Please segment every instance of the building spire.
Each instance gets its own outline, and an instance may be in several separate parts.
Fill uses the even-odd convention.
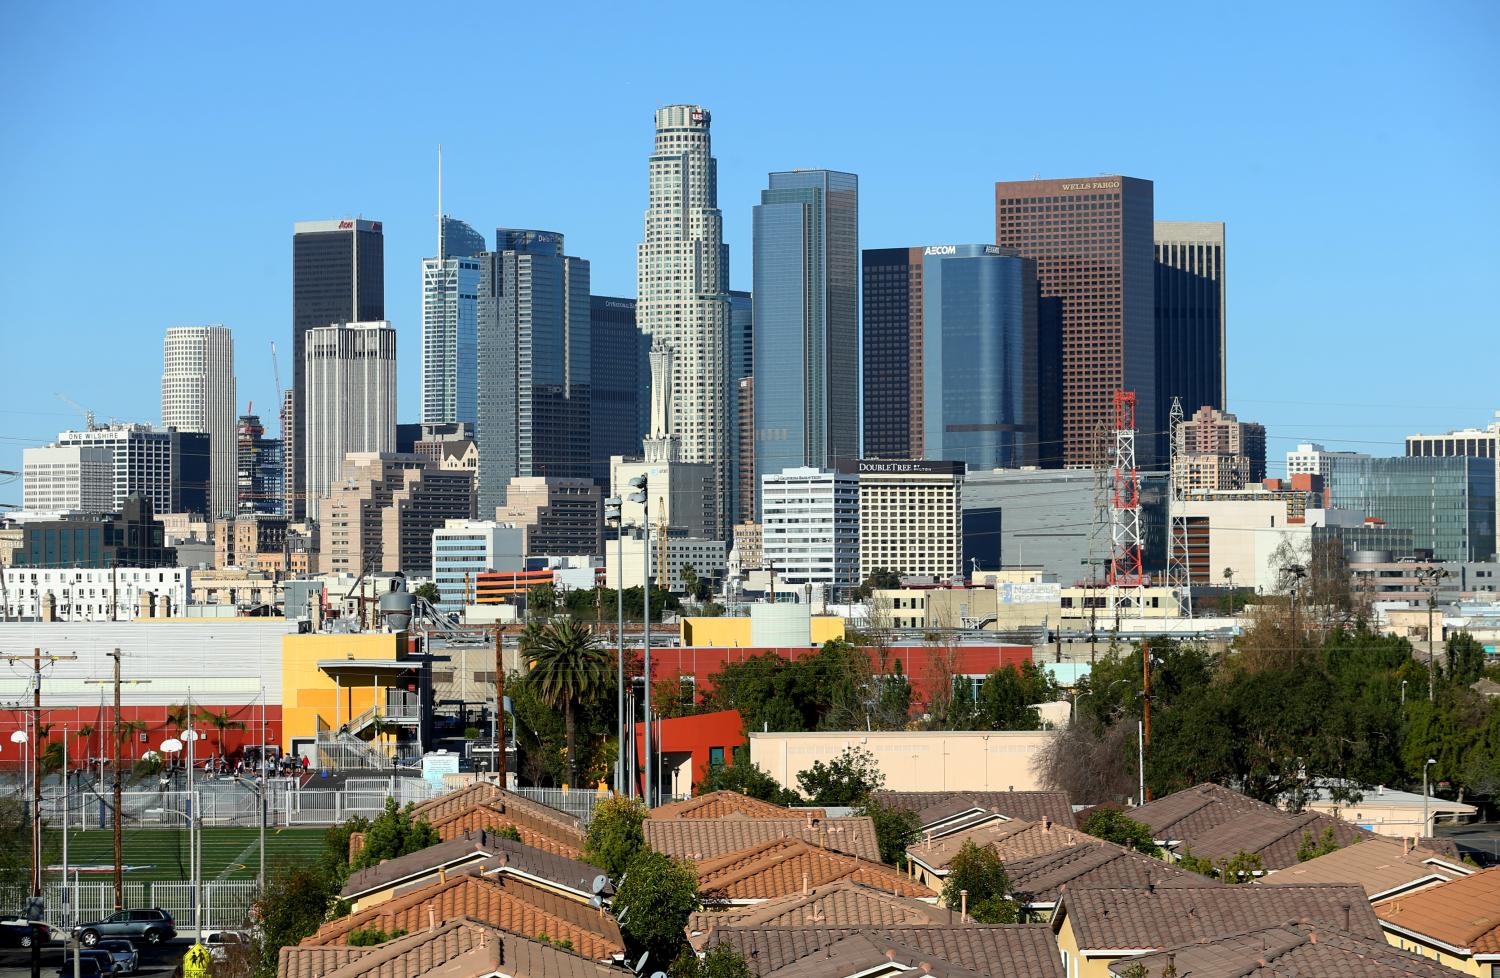
[[[445,220],[442,202],[442,147],[439,143],[437,162],[437,205],[438,227],[438,240],[437,257],[440,268],[445,256]]]

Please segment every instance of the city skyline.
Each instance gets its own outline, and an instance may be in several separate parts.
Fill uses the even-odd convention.
[[[1381,191],[1420,165],[1427,178],[1456,186],[1494,153],[1494,127],[1472,126],[1493,71],[1477,56],[1493,33],[1495,12],[1478,6],[1423,16],[1393,8],[1357,23],[1320,11],[1300,38],[1278,40],[1294,69],[1266,90],[1252,66],[1253,42],[1189,60],[1217,77],[1214,94],[1178,93],[1183,111],[1224,106],[1187,136],[1090,113],[1087,126],[1062,127],[1043,107],[1014,114],[995,92],[955,94],[963,117],[1007,120],[985,134],[903,112],[918,96],[793,119],[776,109],[791,83],[752,92],[702,54],[670,68],[643,63],[619,90],[593,90],[586,135],[533,116],[506,128],[503,141],[556,149],[535,159],[497,161],[490,145],[441,112],[416,133],[376,98],[324,91],[306,108],[278,108],[276,117],[238,88],[223,94],[225,119],[253,119],[254,136],[227,122],[200,133],[227,161],[208,183],[166,119],[142,118],[107,170],[96,169],[82,130],[113,139],[117,98],[151,102],[168,76],[145,74],[86,109],[81,95],[161,22],[106,12],[72,41],[98,56],[66,81],[37,56],[47,42],[16,50],[0,73],[20,96],[10,124],[20,151],[0,164],[8,186],[30,186],[11,226],[33,229],[1,238],[7,349],[20,358],[40,356],[47,340],[66,335],[79,350],[67,378],[22,375],[0,408],[0,468],[19,470],[21,452],[82,421],[54,392],[66,394],[105,417],[155,422],[157,390],[124,378],[153,370],[151,343],[106,353],[103,343],[120,333],[153,339],[174,322],[224,322],[236,338],[239,403],[275,404],[268,344],[276,340],[289,379],[287,225],[335,215],[378,218],[387,225],[387,316],[403,336],[398,387],[409,421],[420,402],[420,260],[433,254],[432,156],[440,142],[447,148],[448,211],[487,224],[557,227],[594,266],[594,292],[629,297],[645,191],[639,176],[650,112],[673,101],[692,101],[713,111],[731,288],[750,284],[750,212],[769,171],[825,164],[861,174],[861,246],[988,240],[986,196],[995,181],[1104,171],[1131,173],[1154,182],[1157,220],[1225,221],[1236,253],[1229,285],[1229,410],[1267,424],[1272,457],[1303,440],[1395,456],[1408,433],[1488,423],[1487,357],[1454,357],[1441,396],[1399,405],[1384,393],[1410,386],[1404,360],[1378,344],[1335,341],[1374,334],[1395,342],[1416,322],[1460,344],[1479,342],[1494,323],[1472,287],[1494,263],[1494,245],[1478,234],[1496,207],[1493,195],[1478,194],[1458,222]],[[38,255],[59,249],[64,227],[105,212],[135,240],[121,260],[83,284],[80,307],[110,300],[109,316],[58,307],[41,299],[61,287]],[[1217,24],[1185,27],[1166,9],[1126,32],[1139,45],[1159,32],[1177,50],[1243,30],[1256,37],[1275,28],[1236,14]],[[963,20],[941,16],[913,27],[922,66],[975,56],[975,42],[956,27],[985,21],[976,14]],[[1374,271],[1387,257],[1391,231],[1420,229],[1449,243],[1441,252],[1420,252],[1394,291]],[[324,126],[336,109],[355,127],[379,122],[391,145],[379,161],[337,150],[349,125]],[[53,13],[10,10],[5,35],[45,41],[63,28]],[[1301,240],[1336,227],[1341,247],[1321,250],[1316,268],[1286,259],[1285,240]],[[1118,52],[1063,84],[1056,100],[1076,99],[1125,62]],[[839,68],[867,83],[879,69],[846,53],[806,65],[818,79]],[[221,249],[172,250],[195,227],[234,227]],[[147,286],[149,270],[169,260],[185,268],[169,302]],[[396,68],[379,91],[398,100],[417,97],[412,69]],[[1337,27],[1351,54],[1335,66],[1319,64],[1319,50]],[[1118,40],[1097,25],[1083,25],[1081,53],[1104,51]],[[256,152],[230,161],[258,139],[296,162],[298,177]],[[606,14],[588,29],[591,42],[629,30]],[[334,17],[313,14],[303,26],[309,38],[333,36]],[[393,38],[402,25],[376,15],[368,33]],[[0,487],[0,502],[20,502],[18,479]],[[850,42],[866,52],[876,37],[861,27]],[[588,187],[571,200],[563,187],[579,188],[580,165],[588,167]],[[234,69],[245,54],[233,47],[216,55]],[[587,161],[555,167],[554,156],[577,152]],[[143,193],[119,195],[120,181],[142,181]],[[1026,15],[1016,28],[1044,28],[1040,15]],[[1327,347],[1302,346],[1307,336],[1328,337]],[[1155,84],[1148,73],[1128,76],[1137,85]],[[314,132],[306,154],[289,151]]]

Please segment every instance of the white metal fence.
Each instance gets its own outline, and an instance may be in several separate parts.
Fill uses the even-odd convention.
[[[254,880],[205,881],[201,887],[201,913],[196,912],[192,883],[185,882],[124,883],[122,890],[122,901],[125,908],[158,907],[171,914],[179,931],[240,928],[244,925],[257,885]],[[44,884],[45,920],[52,928],[65,930],[78,925],[100,920],[115,910],[113,881],[77,880]],[[22,887],[0,890],[1,906],[17,908],[24,906],[28,896]]]

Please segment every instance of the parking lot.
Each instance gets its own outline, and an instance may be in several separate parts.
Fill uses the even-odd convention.
[[[141,966],[137,974],[141,976],[168,976],[172,974],[190,945],[188,941],[177,941],[153,948],[141,942],[135,945],[141,956]],[[6,948],[0,950],[0,978],[19,978],[30,975],[30,951]],[[63,961],[65,945],[54,941],[42,949],[42,975],[48,978],[57,975]]]

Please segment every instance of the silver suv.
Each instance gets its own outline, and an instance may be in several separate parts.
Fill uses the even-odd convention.
[[[176,935],[175,924],[170,914],[160,908],[146,909],[121,910],[99,921],[80,925],[71,931],[85,947],[93,947],[103,938],[143,939],[147,944],[156,945],[174,939]]]

